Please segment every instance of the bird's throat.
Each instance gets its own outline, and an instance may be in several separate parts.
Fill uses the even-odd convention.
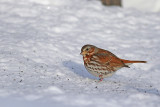
[[[91,56],[90,55],[86,55],[84,56],[83,57],[84,63],[89,63],[90,61]]]

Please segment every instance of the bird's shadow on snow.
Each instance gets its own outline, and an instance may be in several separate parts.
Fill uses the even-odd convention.
[[[62,62],[64,66],[65,67],[69,69],[71,71],[80,76],[84,78],[97,79],[97,78],[88,73],[88,72],[85,68],[83,64],[81,64],[68,60],[70,61],[64,61]]]

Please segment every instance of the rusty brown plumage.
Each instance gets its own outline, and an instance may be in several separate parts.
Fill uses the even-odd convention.
[[[129,65],[133,63],[146,63],[146,61],[133,61],[121,59],[117,57],[117,56],[112,53],[108,51],[97,47],[93,45],[84,45],[81,49],[81,55],[83,55],[83,58],[85,67],[89,73],[90,73],[95,76],[100,78],[100,82],[101,80],[102,82],[103,78],[113,75],[115,71],[116,71],[123,67],[128,67],[129,69]]]

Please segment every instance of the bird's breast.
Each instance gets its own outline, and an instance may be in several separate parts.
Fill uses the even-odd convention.
[[[91,56],[87,55],[86,55],[84,56],[83,57],[84,63],[89,63],[90,61]]]

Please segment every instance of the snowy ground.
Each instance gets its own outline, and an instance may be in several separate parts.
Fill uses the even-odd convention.
[[[156,107],[160,106],[160,61],[160,13],[143,13],[136,10],[131,10],[115,7],[103,7],[99,1],[91,0],[54,0],[50,1],[30,0],[1,0],[0,3],[0,79],[0,106],[3,107],[28,107],[45,107],[66,106],[70,107],[74,106],[79,107],[85,106],[100,107],[136,107]],[[106,78],[103,82],[97,83],[98,80],[87,72],[84,67],[82,57],[79,53],[82,46],[89,43],[108,50],[109,50],[121,58],[139,60],[145,60],[149,62],[146,64],[137,64],[131,65],[131,68],[123,68],[110,78]]]
[[[124,8],[133,8],[143,11],[158,12],[160,12],[160,0],[121,0]]]

